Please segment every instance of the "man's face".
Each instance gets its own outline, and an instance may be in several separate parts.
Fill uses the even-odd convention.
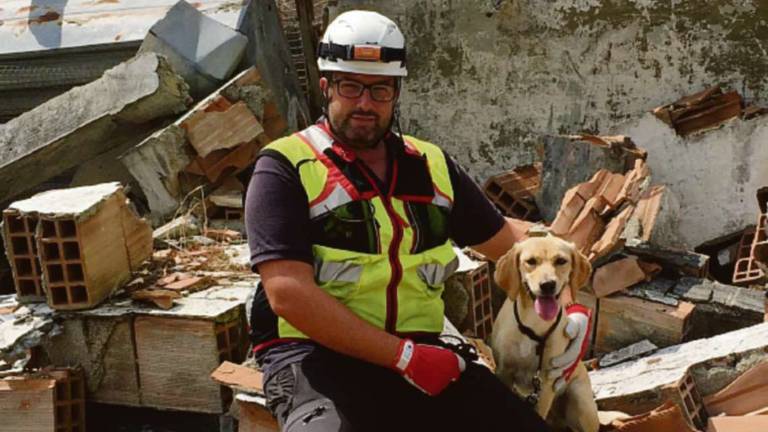
[[[398,96],[394,77],[334,72],[330,80],[324,77],[320,81],[321,90],[325,93],[329,100],[328,109],[328,117],[334,132],[348,145],[359,149],[374,148],[387,132],[391,122],[395,103]]]

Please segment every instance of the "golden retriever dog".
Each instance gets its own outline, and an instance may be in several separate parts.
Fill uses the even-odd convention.
[[[551,359],[563,353],[566,349],[570,340],[564,331],[567,319],[560,298],[565,289],[571,289],[571,299],[576,291],[585,285],[591,273],[591,264],[572,244],[554,236],[548,235],[544,237],[532,237],[518,243],[498,261],[494,277],[498,285],[507,292],[507,298],[494,323],[491,342],[497,366],[496,373],[507,386],[534,405],[539,415],[555,428],[568,427],[577,432],[596,432],[599,428],[597,409],[586,367],[580,362],[566,383],[556,394],[554,387],[555,378],[549,377]]]

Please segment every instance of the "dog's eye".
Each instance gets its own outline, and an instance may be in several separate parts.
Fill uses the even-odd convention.
[[[525,261],[527,265],[533,266],[537,264],[537,262],[536,258],[530,258]]]
[[[565,265],[568,261],[565,258],[559,257],[555,260],[554,264],[557,266]]]

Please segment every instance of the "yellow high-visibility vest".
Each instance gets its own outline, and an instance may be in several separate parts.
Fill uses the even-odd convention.
[[[441,296],[445,280],[458,268],[458,261],[448,237],[448,217],[453,201],[453,190],[444,153],[435,145],[406,136],[404,146],[395,157],[388,191],[380,191],[370,172],[356,160],[354,154],[337,143],[324,127],[317,125],[269,144],[262,152],[277,152],[286,158],[297,171],[308,199],[316,283],[366,321],[389,332],[397,334],[420,333],[440,333],[443,328],[444,305]],[[307,338],[302,333],[283,319],[278,319],[279,338]]]

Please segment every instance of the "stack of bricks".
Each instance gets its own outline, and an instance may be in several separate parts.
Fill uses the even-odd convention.
[[[52,308],[68,310],[94,307],[123,285],[144,260],[150,257],[152,252],[152,233],[150,225],[138,218],[128,206],[128,201],[119,183],[106,183],[99,185],[44,192],[29,199],[13,203],[3,212],[5,244],[13,270],[14,281],[18,298],[23,301],[38,301],[43,299],[43,290],[48,303]]]
[[[522,166],[492,177],[485,182],[483,188],[487,197],[507,216],[530,221],[537,222],[541,220],[534,198],[541,184],[541,162],[530,165]]]
[[[634,167],[625,174],[613,173],[602,168],[587,182],[579,184],[567,191],[557,215],[549,228],[553,233],[575,243],[578,249],[587,256],[592,262],[622,247],[627,238],[637,238],[644,241],[649,240],[659,211],[664,190],[664,186],[650,186],[649,182],[650,170],[643,159],[636,159]]]
[[[0,381],[0,417],[2,417],[2,430],[17,431],[85,432],[85,387],[81,370],[65,369],[55,369],[35,374],[10,377]],[[18,411],[24,411],[25,415],[20,415]]]

